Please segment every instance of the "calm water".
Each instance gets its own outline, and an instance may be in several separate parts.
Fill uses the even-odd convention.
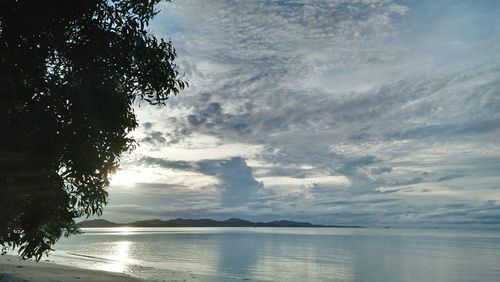
[[[89,228],[83,230],[85,234],[63,239],[56,245],[56,251],[49,258],[57,262],[95,269],[101,269],[132,274],[151,279],[160,279],[173,270],[191,274],[193,279],[219,281],[234,280],[297,281],[500,281],[500,230],[409,230],[387,229],[338,229],[316,228]]]

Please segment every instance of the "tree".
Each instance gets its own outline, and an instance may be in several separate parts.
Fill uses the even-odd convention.
[[[0,0],[0,234],[0,242],[3,254],[9,248],[19,247],[20,258],[41,258],[61,236],[79,233],[74,220],[82,216],[100,215],[107,198],[108,177],[118,168],[121,153],[134,148],[136,143],[127,134],[138,126],[132,105],[142,102],[162,106],[170,96],[187,86],[173,63],[176,54],[171,42],[156,38],[147,31],[149,22],[157,13],[155,6],[161,0]]]

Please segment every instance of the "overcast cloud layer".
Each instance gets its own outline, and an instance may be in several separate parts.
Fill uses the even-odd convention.
[[[500,10],[500,1],[392,1],[388,0],[328,1],[311,0],[265,1],[193,0],[164,5],[150,29],[159,36],[171,38],[179,54],[177,62],[191,85],[188,90],[170,100],[166,108],[160,109],[143,105],[136,109],[142,126],[134,133],[141,146],[132,154],[125,157],[122,168],[113,179],[110,191],[110,205],[105,209],[104,218],[120,221],[149,218],[164,219],[178,217],[223,219],[237,217],[253,220],[291,219],[327,224],[392,225],[434,226],[443,224],[466,226],[500,226]]]

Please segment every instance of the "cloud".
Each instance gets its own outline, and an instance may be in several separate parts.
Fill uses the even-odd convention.
[[[154,165],[159,166],[164,168],[179,169],[185,170],[194,171],[196,170],[195,165],[196,167],[196,163],[185,161],[170,160],[161,158],[157,158],[148,156],[145,156],[139,159],[139,163],[147,165]]]
[[[142,124],[143,127],[148,130],[149,129],[151,129],[154,124],[151,122],[146,122]]]
[[[483,2],[437,3],[433,1],[407,2],[403,5],[393,1],[239,1],[219,0],[207,2],[192,0],[166,4],[152,26],[154,32],[171,36],[179,55],[179,63],[191,84],[190,89],[171,99],[163,112],[140,106],[137,111],[141,126],[136,134],[141,146],[126,162],[137,185],[128,192],[115,189],[113,193],[146,193],[150,196],[141,204],[154,203],[160,212],[147,211],[158,216],[190,215],[233,216],[263,219],[285,216],[322,223],[375,224],[494,224],[495,206],[485,202],[500,200],[498,185],[500,126],[499,65],[498,16]],[[171,205],[168,209],[154,199],[153,194]],[[120,205],[134,204],[122,197]],[[147,174],[149,180],[139,177]]]
[[[233,157],[228,159],[216,160],[203,160],[194,162],[184,161],[173,161],[159,158],[147,157],[142,157],[139,162],[148,165],[159,166],[165,168],[187,171],[192,171],[215,177],[220,181],[216,186],[221,196],[221,205],[226,206],[231,206],[244,205],[254,200],[258,193],[265,193],[261,191],[263,184],[255,179],[253,175],[252,168],[248,166],[245,160],[240,157]]]
[[[371,173],[377,175],[390,172],[392,171],[392,167],[385,166],[381,166],[379,167],[374,167],[370,169]]]
[[[263,185],[262,183],[257,181],[253,176],[251,169],[242,158],[232,158],[228,160],[220,162],[216,176],[220,179],[221,183],[218,188],[223,192],[221,199],[224,206],[236,206],[247,203],[255,197]]]
[[[163,135],[163,133],[159,131],[154,131],[147,134],[149,135],[145,137],[140,140],[142,142],[148,143],[154,145],[158,145],[165,144],[167,140],[166,139]]]

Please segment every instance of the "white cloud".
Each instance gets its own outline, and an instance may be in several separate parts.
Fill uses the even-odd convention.
[[[350,185],[349,179],[345,176],[313,176],[305,178],[298,178],[283,176],[279,176],[261,177],[257,180],[262,181],[266,188],[276,189],[280,189],[284,190],[288,192],[304,190],[312,187],[316,185],[325,186],[329,186],[339,188],[348,188]]]

